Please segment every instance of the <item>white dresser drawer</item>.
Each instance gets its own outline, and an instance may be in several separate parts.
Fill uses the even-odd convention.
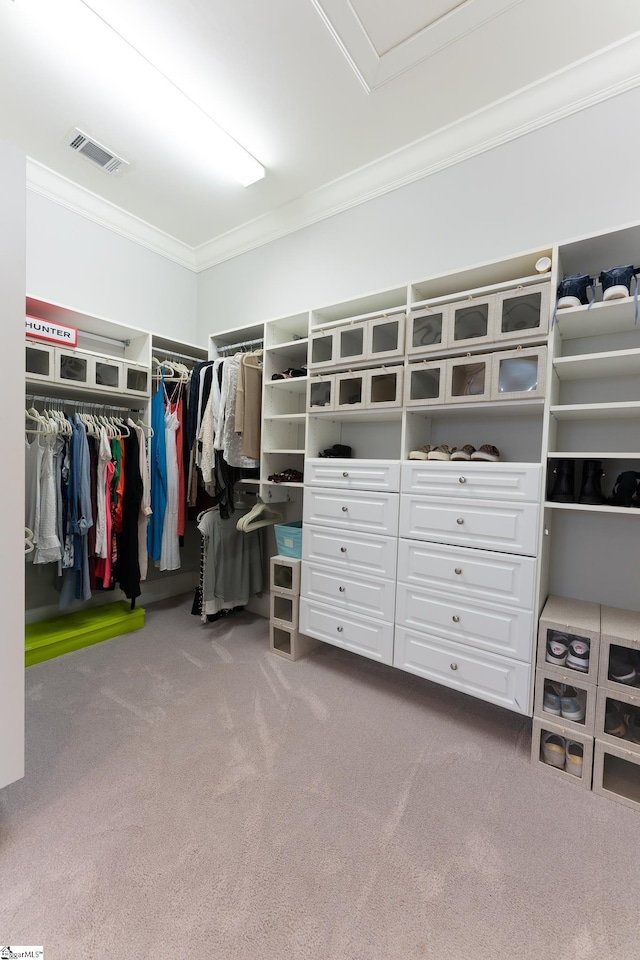
[[[400,536],[411,539],[421,539],[532,556],[536,555],[538,531],[538,505],[531,503],[511,504],[488,501],[478,502],[457,502],[452,500],[403,494],[400,509]]]
[[[526,715],[531,715],[530,703],[530,682],[531,668],[529,664],[474,649],[426,634],[420,634],[399,626],[395,630],[394,666],[430,680],[459,690],[476,697]]]
[[[532,660],[533,613],[496,605],[490,605],[442,594],[431,593],[403,583],[398,583],[396,621],[401,625],[417,631],[425,631],[452,641],[500,655],[528,662]]]
[[[399,488],[400,476],[400,461],[385,461],[319,458],[305,459],[305,485],[345,489],[397,492]]]
[[[327,526],[335,529],[354,530],[369,533],[396,536],[398,527],[398,494],[377,492],[357,492],[315,488],[306,488],[304,498],[303,519],[304,523]]]
[[[303,528],[303,539],[302,556],[305,561],[343,568],[354,574],[355,573],[394,579],[396,575],[397,541],[395,537],[376,536],[340,530],[336,531],[307,524]]]
[[[403,462],[401,488],[402,492],[415,493],[438,497],[523,502],[538,502],[540,498],[541,466],[533,464],[499,463],[476,461],[440,462],[436,461]]]
[[[303,561],[302,566],[301,595],[311,600],[343,608],[351,613],[380,619],[390,622],[394,620],[396,580],[389,580],[369,578],[343,571],[336,571],[317,565],[311,565]]]
[[[536,568],[536,562],[534,558],[414,540],[399,540],[397,580],[435,592],[444,591],[469,599],[502,603],[522,609],[532,609],[534,604]]]
[[[393,643],[394,629],[393,624],[364,617],[359,617],[347,612],[339,611],[327,605],[319,604],[301,596],[299,619],[301,633],[346,649],[356,653],[391,665],[393,657]]]

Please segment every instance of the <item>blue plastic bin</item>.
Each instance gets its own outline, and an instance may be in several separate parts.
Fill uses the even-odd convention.
[[[302,555],[302,521],[294,522],[274,525],[278,555],[295,559],[301,559]]]

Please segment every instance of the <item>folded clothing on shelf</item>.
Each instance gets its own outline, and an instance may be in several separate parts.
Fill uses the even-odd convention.
[[[352,454],[352,449],[350,446],[339,444],[334,444],[333,447],[326,449],[318,454],[320,457],[331,458],[351,458]]]

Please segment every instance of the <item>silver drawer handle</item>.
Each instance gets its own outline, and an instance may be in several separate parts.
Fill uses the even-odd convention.
[[[462,573],[462,569],[460,568],[455,568],[455,574],[457,575],[461,575]]]
[[[339,588],[339,592],[345,592],[345,588],[344,586],[340,586]]]
[[[343,628],[342,626],[338,626],[337,628],[337,632],[343,632]]]
[[[466,483],[466,479],[464,476],[460,476],[462,477],[459,477],[459,483],[463,484]]]
[[[452,619],[454,623],[458,623],[460,619],[461,618],[457,615],[453,615]]]
[[[340,550],[342,553],[346,553],[347,552],[347,548],[343,546],[343,547],[340,548]]]
[[[464,521],[464,519],[462,518],[457,518],[457,521],[456,521],[458,525],[463,525]]]
[[[343,512],[347,512],[348,508],[347,506],[343,506],[342,509]]]
[[[349,473],[345,471],[345,472],[342,474],[344,478],[347,478],[349,475]]]
[[[455,671],[458,669],[458,665],[455,663],[451,663],[450,665],[450,669],[453,671]]]

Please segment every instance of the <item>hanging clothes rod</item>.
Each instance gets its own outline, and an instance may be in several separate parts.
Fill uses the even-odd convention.
[[[217,345],[218,352],[224,352],[239,351],[246,348],[250,348],[256,346],[262,347],[264,343],[264,338],[257,338],[255,339],[231,344],[223,345]]]
[[[131,339],[116,339],[88,332],[83,330],[79,330],[78,335],[79,339],[83,339],[83,338],[120,347],[127,347],[131,344]]]
[[[143,412],[143,408],[126,407],[108,403],[98,403],[77,399],[59,398],[40,396],[29,393],[26,396],[28,401],[35,403],[44,403],[51,407],[60,406],[69,406],[93,409],[99,411],[105,411],[105,410],[129,413],[136,413]]]
[[[189,361],[194,365],[201,362],[206,362],[207,357],[196,357],[180,353],[172,350],[154,346],[152,351],[154,355],[158,353],[162,354],[166,359],[172,359]]]

